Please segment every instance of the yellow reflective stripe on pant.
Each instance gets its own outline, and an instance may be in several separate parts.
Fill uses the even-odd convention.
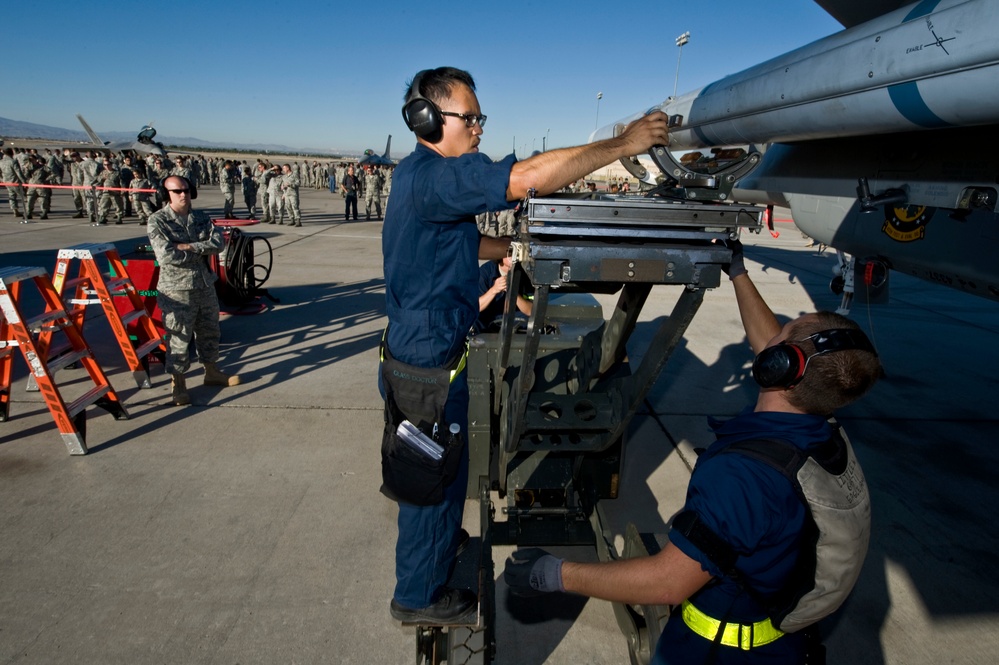
[[[769,618],[747,625],[732,623],[726,623],[720,640],[716,639],[723,623],[703,613],[688,601],[684,601],[682,605],[682,617],[684,622],[693,632],[706,639],[713,641],[719,641],[723,646],[736,647],[746,650],[768,644],[775,641],[785,634],[774,626]]]

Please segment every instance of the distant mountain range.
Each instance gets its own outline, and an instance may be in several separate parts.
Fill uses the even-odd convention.
[[[272,153],[303,153],[324,155],[355,156],[360,155],[356,151],[315,148],[295,148],[278,144],[253,143],[249,144],[232,144],[207,141],[192,137],[170,137],[157,134],[156,139],[166,146],[202,148],[209,150],[221,150],[232,149],[249,151],[263,154]],[[0,136],[7,138],[16,138],[58,141],[89,142],[88,136],[81,130],[72,130],[16,120],[0,117]],[[116,131],[96,132],[105,141],[117,141],[134,140],[138,134],[137,130],[129,132]]]

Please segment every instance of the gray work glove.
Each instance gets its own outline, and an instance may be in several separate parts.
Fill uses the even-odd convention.
[[[738,240],[727,240],[722,243],[732,251],[731,263],[722,266],[723,271],[729,276],[730,280],[734,280],[737,276],[749,273],[745,266],[743,247],[742,243]]]
[[[559,591],[564,592],[561,574],[563,560],[559,559],[539,548],[517,549],[506,562],[504,573],[504,579],[511,592],[519,596],[528,597]]]

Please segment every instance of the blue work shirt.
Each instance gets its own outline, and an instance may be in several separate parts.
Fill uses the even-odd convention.
[[[514,204],[506,200],[510,171],[516,159],[513,154],[496,163],[482,153],[471,153],[447,159],[420,143],[414,152],[400,162],[393,175],[393,191],[388,201],[383,228],[383,250],[386,291],[386,310],[389,322],[388,345],[395,357],[403,362],[424,367],[440,367],[463,350],[466,337],[478,314],[478,256],[480,236],[474,216],[487,211],[511,208]]]
[[[700,456],[688,486],[684,510],[693,510],[704,524],[731,546],[739,556],[736,567],[755,590],[766,597],[782,588],[796,562],[800,536],[807,510],[788,479],[767,464],[739,454],[717,455],[723,448],[734,442],[764,438],[777,438],[802,448],[828,441],[832,433],[827,419],[819,416],[778,412],[758,412],[749,409],[727,421],[710,423],[718,439]],[[708,616],[733,623],[751,624],[764,619],[767,613],[735,582],[729,578],[681,533],[673,529],[668,536],[671,542],[716,578],[692,596],[689,601]],[[677,612],[662,634],[654,663],[704,663],[712,647],[710,641],[692,632]],[[714,646],[716,664],[791,663],[800,662],[804,637],[799,633],[785,635],[774,642],[748,651],[726,646]]]

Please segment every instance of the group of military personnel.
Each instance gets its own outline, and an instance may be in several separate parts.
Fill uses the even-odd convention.
[[[42,156],[35,151],[15,151],[11,148],[4,148],[0,157],[0,179],[4,182],[37,185],[47,185],[61,184],[64,172],[63,161],[49,150],[45,150]],[[24,204],[28,219],[32,218],[35,205],[40,196],[41,200],[41,219],[47,219],[51,204],[51,189],[46,187],[28,187],[24,193]],[[8,185],[7,190],[9,203],[13,214],[20,217],[22,213],[17,209],[22,201],[21,187]]]
[[[73,218],[88,218],[94,226],[106,225],[113,209],[116,224],[122,224],[125,217],[138,216],[140,225],[146,225],[150,216],[167,202],[161,184],[170,175],[184,176],[194,189],[202,185],[218,185],[224,197],[224,218],[233,220],[237,187],[241,190],[248,219],[255,219],[259,208],[263,223],[284,224],[286,216],[290,225],[301,226],[299,188],[328,189],[345,197],[344,182],[350,165],[346,162],[296,162],[277,165],[259,158],[254,165],[221,157],[148,155],[144,159],[127,152],[119,155],[64,149],[63,154],[48,148],[41,150],[6,147],[0,157],[0,180],[6,182],[9,205],[14,216],[26,221],[34,218],[36,204],[41,198],[40,219],[47,219],[51,209],[52,187],[30,187],[34,185],[60,186],[69,175],[76,214]],[[387,195],[391,180],[391,168],[368,166],[364,178],[358,178],[357,195],[364,195],[369,220],[373,209],[381,219],[381,196]]]

